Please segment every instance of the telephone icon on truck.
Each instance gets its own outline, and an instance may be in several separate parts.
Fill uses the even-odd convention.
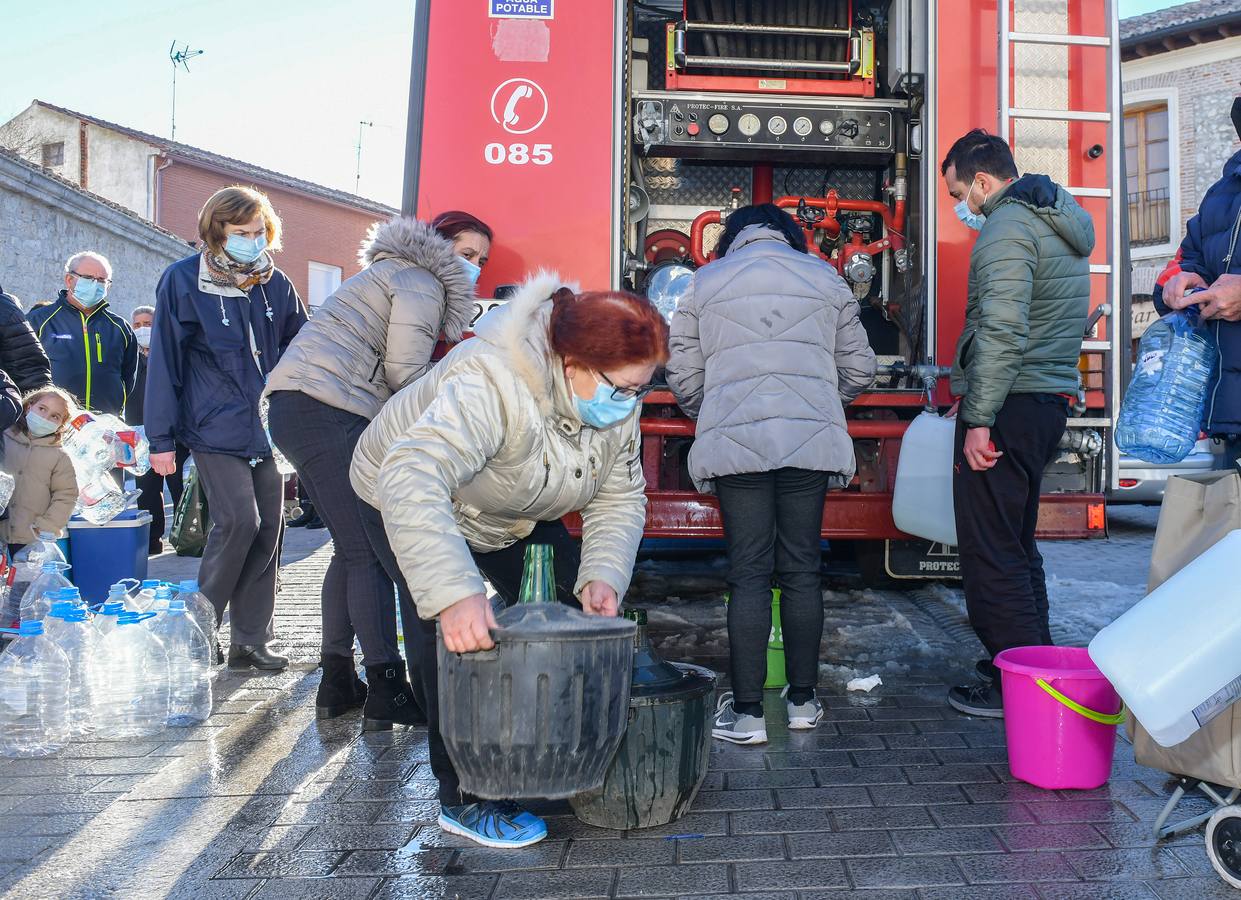
[[[511,134],[527,134],[538,128],[546,118],[548,111],[548,103],[546,95],[539,85],[525,78],[514,78],[504,82],[497,87],[491,99],[491,110],[494,121]]]

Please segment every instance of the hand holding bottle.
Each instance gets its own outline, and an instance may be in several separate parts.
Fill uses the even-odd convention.
[[[450,652],[465,653],[491,649],[495,646],[489,631],[497,626],[490,602],[484,594],[476,593],[458,601],[440,613],[439,620],[444,647]]]

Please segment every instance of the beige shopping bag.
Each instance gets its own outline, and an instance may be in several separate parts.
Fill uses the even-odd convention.
[[[1148,578],[1147,593],[1152,591],[1230,532],[1241,527],[1241,472],[1235,469],[1190,476],[1174,476],[1168,479],[1155,537]]]

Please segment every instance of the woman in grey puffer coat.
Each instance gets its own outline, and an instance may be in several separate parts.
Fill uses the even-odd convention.
[[[364,730],[389,728],[394,724],[416,724],[423,718],[424,700],[409,688],[397,641],[394,576],[385,569],[382,550],[373,546],[361,517],[372,510],[360,502],[349,484],[349,469],[357,440],[390,397],[426,373],[441,332],[451,341],[460,341],[474,311],[473,284],[488,254],[492,231],[468,213],[443,213],[429,224],[405,217],[374,225],[360,251],[363,270],[343,283],[299,333],[269,377],[266,393],[270,400],[269,425],[273,441],[292,462],[333,539],[334,551],[322,588],[322,678],[317,699],[317,714],[322,718],[336,717],[364,702]],[[352,656],[355,632],[362,648],[368,685],[357,680]],[[410,597],[402,596],[402,620],[408,624],[417,617]],[[406,641],[410,670],[414,672],[413,641]]]
[[[787,213],[769,204],[739,209],[728,217],[717,251],[719,258],[695,273],[690,294],[680,303],[672,322],[667,380],[684,411],[697,420],[697,435],[689,456],[690,473],[700,490],[718,494],[730,561],[728,621],[733,692],[722,696],[713,729],[714,737],[740,744],[760,744],[767,740],[762,708],[773,582],[782,590],[780,609],[789,684],[787,701],[790,729],[814,728],[824,713],[815,696],[823,613],[819,581],[821,524],[826,491],[847,485],[856,469],[843,407],[872,383],[877,367],[850,288],[831,266],[807,252],[803,231]]]

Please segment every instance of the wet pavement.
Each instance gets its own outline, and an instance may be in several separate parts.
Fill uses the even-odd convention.
[[[1234,895],[1211,871],[1200,831],[1156,844],[1150,826],[1171,790],[1166,774],[1135,765],[1128,743],[1119,741],[1112,781],[1100,790],[1047,792],[1015,781],[1007,769],[1002,722],[961,717],[943,703],[946,686],[967,675],[980,650],[965,624],[961,598],[949,587],[870,591],[845,579],[827,583],[822,695],[829,714],[816,732],[791,734],[783,727],[781,702],[773,692],[768,699],[769,745],[763,748],[714,747],[709,775],[691,813],[671,826],[626,834],[583,826],[560,804],[545,804],[550,833],[546,842],[521,851],[489,851],[439,832],[423,731],[360,736],[358,716],[316,722],[318,588],[327,563],[324,532],[289,531],[277,630],[294,663],[285,674],[219,675],[216,712],[205,726],[167,731],[146,741],[75,743],[54,759],[0,761],[0,895],[16,898],[567,898],[743,896],[755,900],[1042,898],[1208,898]],[[1077,644],[1139,597],[1156,518],[1148,509],[1114,511],[1110,542],[1045,545],[1058,640]],[[726,653],[719,593],[691,598],[667,599],[679,581],[675,565],[647,566],[640,579],[658,643],[667,656],[722,666]],[[152,577],[191,575],[197,562],[165,555],[152,563]],[[843,691],[847,678],[878,673],[885,683],[868,695]]]

